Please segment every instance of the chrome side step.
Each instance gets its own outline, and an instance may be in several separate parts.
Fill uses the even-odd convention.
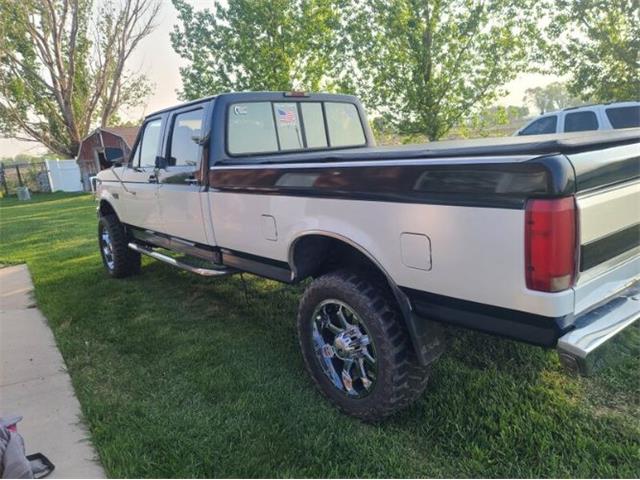
[[[216,277],[225,276],[237,273],[237,270],[227,268],[211,269],[195,267],[179,261],[171,257],[152,250],[132,242],[128,244],[129,248],[137,252],[151,257],[173,266],[202,276],[211,277]]]

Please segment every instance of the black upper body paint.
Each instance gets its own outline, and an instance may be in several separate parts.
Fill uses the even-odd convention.
[[[525,161],[489,163],[431,164],[418,164],[400,161],[392,165],[343,165],[301,167],[292,164],[282,167],[264,165],[246,168],[213,168],[209,174],[209,185],[216,190],[277,195],[301,196],[409,203],[421,203],[521,209],[528,198],[571,195],[574,191],[573,171],[569,162],[562,154]]]

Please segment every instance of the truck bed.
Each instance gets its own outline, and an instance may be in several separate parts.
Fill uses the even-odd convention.
[[[226,193],[286,197],[291,205],[294,198],[344,200],[351,202],[377,202],[378,212],[384,212],[393,204],[428,205],[421,214],[412,215],[404,229],[416,229],[417,217],[438,218],[438,223],[423,227],[432,237],[444,222],[443,217],[431,209],[436,206],[465,207],[477,210],[475,214],[483,219],[496,212],[488,209],[520,210],[522,217],[529,198],[554,198],[575,196],[579,217],[579,279],[573,290],[577,297],[567,300],[576,314],[586,311],[623,288],[633,276],[637,261],[639,225],[640,128],[619,131],[574,133],[492,139],[444,141],[422,145],[361,148],[319,152],[291,153],[245,159],[214,166],[209,173],[209,185],[222,195]],[[524,230],[524,218],[517,217],[515,230],[504,236],[520,243],[519,229]],[[463,233],[462,223],[454,228],[460,236],[478,241],[478,230]],[[573,320],[573,315],[560,320],[561,328],[567,328]],[[395,207],[398,215],[403,215],[410,207]],[[490,242],[483,252],[496,247]],[[459,259],[459,250],[451,255]],[[350,203],[341,202],[343,210]],[[519,253],[515,257],[519,263],[522,257]],[[473,258],[467,264],[478,263]]]
[[[526,136],[436,141],[431,143],[394,146],[359,147],[338,150],[281,154],[277,156],[256,156],[242,159],[242,163],[258,163],[316,161],[358,161],[447,158],[456,157],[535,156],[557,153],[567,154],[612,147],[640,142],[640,128],[624,129],[624,130],[570,133]],[[237,160],[226,162],[237,164]]]
[[[567,156],[572,163],[562,168],[573,171],[550,173],[558,181],[569,175],[575,183],[571,186],[574,193],[601,188],[606,186],[640,177],[640,128],[612,131],[582,132],[558,134],[477,139],[439,141],[421,145],[363,147],[326,151],[314,151],[257,156],[220,161],[216,165],[221,167],[235,165],[292,164],[293,169],[298,164],[323,164],[339,164],[373,162],[392,162],[399,166],[402,161],[420,161],[424,165],[442,160],[455,167],[459,159],[456,175],[478,174],[474,172],[459,171],[462,166],[471,164],[476,166],[502,159],[510,164],[509,170],[518,170],[517,164],[542,157],[556,155]],[[632,150],[637,148],[637,154],[626,154],[616,159],[608,155],[604,163],[593,157],[580,154],[628,145]],[[521,170],[530,172],[529,165],[523,165]],[[581,159],[575,162],[570,158],[577,154]],[[548,170],[559,169],[555,166],[547,165]]]

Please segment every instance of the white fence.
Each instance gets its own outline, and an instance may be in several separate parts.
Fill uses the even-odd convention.
[[[59,191],[72,192],[83,191],[83,186],[81,180],[80,168],[75,160],[71,159],[69,160],[45,160],[48,173],[51,191]]]

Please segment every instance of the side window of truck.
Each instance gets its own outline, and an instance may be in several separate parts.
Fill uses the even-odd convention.
[[[252,102],[232,104],[228,110],[227,131],[227,148],[230,155],[266,154],[290,151],[302,151],[310,149],[324,149],[362,146],[366,144],[364,129],[357,107],[353,104],[341,102]]]
[[[627,106],[625,107],[614,107],[605,109],[606,114],[611,124],[614,129],[629,128],[640,127],[640,106]]]
[[[155,167],[158,150],[161,138],[162,124],[162,119],[155,119],[147,122],[143,128],[143,132],[134,152],[132,155],[132,165],[144,168],[145,167]]]
[[[170,142],[170,153],[168,159],[168,166],[192,166],[196,167],[200,164],[201,148],[197,141],[201,134],[204,110],[201,108],[198,109],[176,114],[173,119]]]
[[[551,115],[549,116],[540,118],[532,123],[520,132],[519,135],[527,135],[548,134],[556,132],[557,122],[557,115]]]
[[[278,150],[278,146],[272,110],[270,102],[255,102],[253,103],[248,103],[232,105],[229,111],[228,124],[228,149],[231,154],[240,154],[274,152]]]
[[[598,128],[598,121],[595,112],[591,111],[578,112],[568,113],[565,118],[564,132],[573,132],[597,130]]]

